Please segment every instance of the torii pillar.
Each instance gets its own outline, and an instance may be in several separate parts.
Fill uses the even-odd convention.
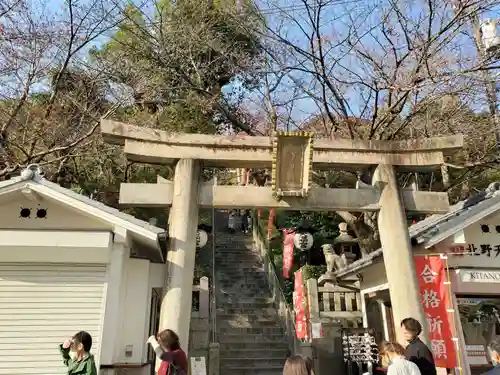
[[[169,216],[169,233],[170,241],[167,259],[166,279],[160,314],[160,330],[170,329],[178,334],[181,344],[185,351],[188,351],[190,321],[191,317],[192,301],[193,271],[195,266],[196,238],[199,211],[198,196],[201,169],[199,160],[189,159],[180,159],[177,163],[175,169],[172,204]]]
[[[397,183],[397,179],[394,166],[381,163],[374,172],[373,183],[381,192],[379,204],[380,208],[378,215],[378,226],[391,301],[395,326],[399,343],[404,343],[399,326],[402,320],[409,317],[417,319],[422,325],[423,329],[421,338],[428,343],[427,320],[421,302],[419,284],[413,258],[413,251],[408,231],[405,209],[401,197],[401,193]]]

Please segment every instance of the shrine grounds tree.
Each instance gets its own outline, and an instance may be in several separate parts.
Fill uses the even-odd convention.
[[[476,180],[487,181],[495,178],[499,160],[495,137],[494,120],[487,110],[486,87],[490,84],[480,72],[500,68],[495,59],[484,59],[476,55],[473,31],[468,23],[472,15],[482,17],[498,14],[497,1],[471,0],[456,2],[439,1],[345,0],[338,1],[302,0],[286,5],[276,0],[267,0],[265,7],[274,10],[268,17],[262,43],[266,53],[266,73],[260,94],[251,96],[246,103],[275,128],[308,130],[327,138],[374,139],[391,140],[464,133],[467,141],[466,148],[448,162],[449,181],[443,181],[440,173],[418,174],[420,189],[449,190],[452,194],[452,201],[466,196],[473,191]],[[338,212],[369,250],[379,247],[375,215],[356,215],[346,212]],[[315,174],[315,182],[321,185],[353,187],[358,177],[370,185],[372,170],[342,171]],[[401,175],[401,185],[409,187],[416,179],[414,175]]]
[[[118,184],[122,181],[152,181],[158,173],[168,178],[169,168],[153,168],[126,163],[120,149],[103,143],[97,131],[100,118],[110,117],[134,123],[176,131],[210,133],[222,131],[229,126],[253,132],[247,124],[247,117],[232,106],[238,102],[242,87],[251,87],[257,78],[255,72],[260,56],[259,41],[255,34],[246,32],[248,28],[258,30],[261,20],[255,8],[241,1],[238,10],[234,1],[195,2],[183,1],[175,5],[169,1],[136,3],[93,0],[76,1],[68,0],[57,9],[42,2],[7,1],[0,4],[0,179],[9,178],[31,163],[39,163],[43,168],[47,178],[112,205],[117,205]]]
[[[130,92],[136,105],[147,110],[133,122],[183,132],[213,133],[225,130],[228,126],[252,134],[253,130],[232,104],[238,101],[242,88],[251,88],[258,78],[256,74],[261,54],[257,30],[262,29],[262,21],[257,10],[249,2],[237,1],[200,1],[192,0],[173,2],[164,0],[156,3],[151,11],[147,12],[134,5],[128,5],[124,12],[125,19],[110,42],[92,52],[96,62],[119,87]]]
[[[30,163],[39,163],[52,179],[60,180],[77,160],[88,157],[95,158],[97,148],[104,152],[108,147],[100,144],[94,134],[99,126],[99,118],[111,115],[120,105],[119,101],[112,102],[106,97],[108,90],[107,79],[100,72],[89,67],[85,59],[89,46],[95,43],[118,23],[119,9],[98,0],[88,2],[68,1],[58,10],[43,2],[7,1],[2,3],[0,12],[0,179],[8,178]]]

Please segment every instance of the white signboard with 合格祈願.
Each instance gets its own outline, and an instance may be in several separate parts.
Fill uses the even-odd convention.
[[[459,271],[460,275],[460,279],[462,282],[485,283],[500,283],[500,270],[466,270],[462,269]]]

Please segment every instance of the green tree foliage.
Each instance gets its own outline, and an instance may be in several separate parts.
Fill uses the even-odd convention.
[[[234,1],[203,2],[197,1],[160,1],[155,4],[154,14],[150,17],[130,3],[124,11],[124,19],[113,39],[101,48],[92,51],[92,56],[121,89],[131,92],[135,103],[141,110],[134,122],[170,130],[188,132],[215,133],[227,124],[245,130],[249,127],[231,109],[231,104],[221,90],[233,83],[248,85],[253,82],[260,53],[259,40],[256,34],[248,33],[247,29],[253,29],[261,21],[256,10],[250,5],[237,7]]]
[[[139,7],[133,3],[107,2],[101,0],[67,1],[59,9],[38,7],[34,4],[14,1],[0,13],[0,179],[9,178],[30,163],[40,163],[47,178],[113,206],[117,206],[120,182],[155,182],[157,174],[171,179],[172,168],[137,165],[126,161],[120,147],[106,144],[98,132],[101,117],[172,131],[203,133],[215,133],[227,126],[245,128],[247,119],[239,115],[233,106],[238,104],[239,87],[253,84],[260,57],[259,38],[248,30],[257,29],[261,18],[251,3],[224,1],[205,2],[189,1],[144,3]],[[158,216],[158,225],[166,225],[165,210],[137,210],[128,210],[140,218],[147,219],[153,215]],[[204,171],[204,178],[209,178],[214,173]]]

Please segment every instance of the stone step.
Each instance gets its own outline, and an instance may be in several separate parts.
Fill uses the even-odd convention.
[[[255,271],[249,271],[245,272],[238,269],[226,269],[219,267],[216,268],[217,279],[223,281],[228,281],[235,278],[244,278],[246,282],[250,283],[256,282],[263,283],[263,282],[267,283],[267,276],[263,270]]]
[[[281,350],[289,352],[289,347],[285,340],[284,335],[281,341],[271,342],[248,342],[234,341],[220,342],[220,352],[222,356],[226,351],[237,350]]]
[[[233,327],[224,327],[218,326],[217,329],[219,333],[224,335],[227,334],[235,334],[244,336],[249,334],[262,335],[279,335],[281,338],[283,334],[283,329],[280,327],[262,327],[258,328],[254,327],[249,328]]]
[[[221,276],[225,278],[242,277],[248,277],[246,278],[252,277],[263,278],[265,277],[265,273],[263,269],[251,268],[237,268],[232,266],[230,267],[217,267],[217,270]]]
[[[239,292],[239,295],[245,297],[249,298],[254,296],[261,297],[270,297],[271,293],[267,287],[253,287],[249,288],[235,283],[235,284],[218,288],[218,292],[217,299],[219,301],[223,301],[226,295],[232,295],[236,292]]]
[[[221,241],[220,240],[215,242],[216,248],[216,249],[231,250],[237,252],[243,252],[256,253],[260,252],[260,250],[256,248],[254,243],[252,242],[254,241],[239,241],[235,242]]]
[[[259,258],[246,256],[237,255],[231,256],[233,255],[216,255],[215,260],[217,261],[217,265],[222,266],[241,266],[254,267],[256,266],[262,268],[262,262]]]
[[[270,289],[266,286],[256,286],[250,287],[243,285],[240,283],[234,283],[232,284],[222,285],[218,285],[219,296],[223,296],[226,292],[227,293],[231,294],[239,290],[241,295],[252,296],[256,295],[264,297],[270,296]]]
[[[252,308],[257,311],[264,309],[275,308],[274,302],[263,302],[256,299],[255,302],[251,302],[251,298],[247,298],[243,301],[243,297],[238,297],[241,299],[233,298],[226,298],[220,297],[217,303],[217,307],[221,309],[248,308]]]
[[[241,280],[241,282],[245,282],[245,284],[254,284],[258,283],[260,285],[267,282],[266,276],[262,274],[260,275],[220,275],[219,279],[217,280],[221,283],[230,283],[234,282],[235,279]]]
[[[264,269],[262,261],[255,259],[239,259],[236,257],[233,259],[223,258],[225,259],[218,259],[216,256],[215,260],[217,268],[230,269],[240,269],[245,268],[262,270]]]
[[[260,298],[265,299],[271,297],[271,293],[266,290],[249,290],[242,288],[237,288],[231,287],[231,289],[225,288],[220,290],[217,299],[217,304],[223,303],[223,304],[227,303],[231,303],[233,301],[240,299],[250,300],[254,298]]]
[[[216,281],[217,285],[217,289],[223,292],[227,290],[227,291],[231,291],[237,289],[241,290],[254,291],[270,292],[268,285],[264,283],[264,281],[259,282],[259,280],[251,284],[245,282],[245,280],[234,278],[236,279],[230,280],[225,279]]]
[[[226,294],[221,295],[217,304],[221,307],[252,307],[257,309],[262,308],[274,307],[275,306],[273,298],[269,297],[249,296],[245,296],[233,294]]]
[[[220,375],[282,375],[283,371],[283,369],[266,369],[253,370],[245,369],[221,369],[220,371]]]
[[[221,351],[220,359],[227,357],[230,358],[232,357],[237,358],[263,358],[267,357],[276,358],[286,358],[289,353],[289,350],[287,346],[283,346],[282,348],[275,348],[237,349],[233,349],[229,348],[226,350]]]
[[[281,375],[285,360],[290,351],[268,283],[260,253],[255,247],[251,236],[238,233],[232,234],[216,234],[215,240],[216,248],[215,261],[216,269],[217,307],[216,314],[217,336],[220,347],[220,375]]]
[[[220,374],[223,375],[278,375],[282,374],[283,369],[283,365],[279,366],[275,366],[257,367],[253,366],[249,367],[241,366],[223,366],[221,363]]]
[[[230,247],[234,249],[238,248],[242,248],[246,246],[254,248],[254,245],[253,238],[249,237],[242,237],[236,238],[226,237],[226,238],[219,236],[217,238],[217,233],[215,236],[215,246],[219,247]]]
[[[221,309],[252,309],[255,311],[260,309],[264,309],[275,308],[274,303],[268,302],[254,302],[256,303],[248,302],[241,302],[235,301],[227,302],[219,301],[221,302],[217,302],[217,307]]]
[[[234,255],[234,256],[238,255],[251,256],[255,257],[260,256],[260,252],[255,249],[253,244],[227,244],[215,243],[216,251],[216,255],[227,254]]]
[[[279,322],[278,315],[276,311],[270,314],[266,312],[266,313],[262,314],[260,310],[258,314],[224,314],[226,313],[217,314],[217,319],[220,319],[222,321],[240,321],[252,323]]]
[[[251,315],[260,313],[270,315],[273,311],[277,314],[276,310],[274,307],[270,307],[265,309],[258,309],[251,307],[223,307],[217,306],[217,314],[247,314]],[[266,311],[261,311],[264,310]]]
[[[246,260],[254,260],[261,259],[260,253],[248,248],[241,248],[236,250],[232,248],[229,248],[217,246],[215,253],[215,257],[221,257],[227,256],[232,258],[236,258],[240,257]]]
[[[239,266],[243,265],[252,266],[257,265],[262,266],[262,260],[258,258],[245,255],[237,255],[233,256],[224,254],[225,255],[216,255],[215,260],[217,261],[217,265],[225,265],[229,266],[234,265],[239,265]]]
[[[222,267],[216,267],[216,272],[218,272],[221,279],[227,279],[235,277],[245,277],[250,281],[255,278],[262,280],[266,280],[266,275],[263,269],[248,269],[244,270],[239,268],[234,268],[230,267],[226,268]]]
[[[215,260],[216,268],[230,271],[233,270],[243,270],[243,269],[251,271],[254,270],[260,271],[264,271],[264,266],[261,260],[255,259],[238,259],[238,257],[230,258],[218,259],[216,256]]]
[[[267,282],[263,279],[261,280],[252,280],[252,282],[246,283],[244,285],[246,288],[251,289],[264,289],[269,290],[269,288]],[[224,287],[228,288],[233,287],[235,286],[235,284],[226,279],[220,278],[216,280],[218,284],[223,290]],[[241,286],[241,282],[238,286],[239,287]]]
[[[231,296],[223,295],[219,296],[217,302],[217,306],[222,309],[226,308],[243,307],[248,307],[242,304],[249,304],[248,308],[249,307],[254,307],[254,309],[275,307],[273,302],[265,302],[267,298],[259,298],[255,296],[241,294],[238,296]]]
[[[257,252],[257,248],[256,250],[253,241],[240,241],[232,242],[226,241],[216,240],[215,245],[217,249],[228,250],[238,251],[243,252],[247,251],[252,252]]]
[[[285,337],[283,333],[278,334],[274,333],[265,335],[248,333],[244,334],[238,333],[224,333],[222,334],[218,333],[219,343],[243,343],[241,344],[250,343],[263,343],[261,344],[270,343],[281,343],[285,341]]]
[[[232,368],[239,367],[243,368],[250,367],[255,369],[262,368],[266,369],[280,367],[282,368],[286,360],[286,356],[272,358],[268,357],[251,358],[239,357],[234,358],[224,357],[220,357],[220,365],[225,368],[232,367]]]
[[[253,321],[251,322],[243,320],[226,320],[221,318],[217,318],[217,327],[224,328],[247,328],[245,329],[254,328],[258,329],[263,328],[277,328],[281,329],[281,323],[276,317],[273,319],[258,321]]]
[[[229,265],[221,265],[216,262],[216,270],[221,276],[225,276],[229,277],[234,276],[248,276],[265,277],[266,274],[264,268],[259,266],[251,267],[243,267],[239,265],[235,264]]]
[[[272,295],[268,288],[247,288],[236,283],[230,286],[226,286],[218,288],[218,299],[221,301],[228,299],[232,300],[241,298],[247,300],[252,300],[254,297],[264,299],[271,298]]]
[[[216,265],[216,266],[221,267],[233,267],[237,266],[240,267],[244,266],[249,267],[263,268],[263,262],[258,259],[241,259],[237,256],[233,257],[226,257],[222,258],[215,257]]]

